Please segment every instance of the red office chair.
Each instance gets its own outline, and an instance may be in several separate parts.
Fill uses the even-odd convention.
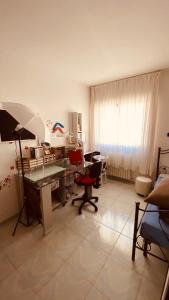
[[[85,190],[85,191],[82,197],[77,198],[73,199],[72,204],[73,204],[77,201],[82,201],[82,202],[79,208],[79,215],[80,213],[81,215],[83,206],[87,203],[91,204],[95,209],[96,212],[98,209],[96,205],[90,200],[94,199],[96,203],[98,201],[98,197],[94,196],[92,196],[92,186],[95,188],[99,188],[100,184],[100,178],[102,165],[101,161],[98,161],[91,166],[89,170],[89,174],[85,175],[81,174],[77,172],[80,175],[75,178],[75,183],[80,186],[84,186]]]
[[[82,149],[73,149],[75,150],[70,150],[68,151],[68,155],[69,161],[72,166],[74,166],[74,173],[75,172],[79,171],[82,167],[83,159],[84,161],[83,156],[83,154]],[[67,188],[66,186],[67,191],[67,195],[71,195],[69,193],[76,195],[77,195],[76,186],[74,191],[74,188],[72,190],[72,187],[74,187],[74,182],[74,177],[72,182],[72,178],[71,177],[70,184],[68,182]],[[69,175],[69,179],[66,181],[69,181],[70,177]],[[71,167],[72,171],[73,171],[73,170]]]

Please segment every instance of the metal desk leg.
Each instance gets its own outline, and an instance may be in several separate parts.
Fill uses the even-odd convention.
[[[53,226],[52,206],[51,189],[51,184],[47,184],[49,185],[42,186],[40,191],[41,205],[42,214],[43,228],[43,234],[45,235],[51,231]]]

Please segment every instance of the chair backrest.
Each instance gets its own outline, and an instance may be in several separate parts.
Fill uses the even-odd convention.
[[[102,167],[102,162],[100,161],[98,161],[94,163],[93,164],[90,168],[89,171],[89,176],[93,178],[96,178],[96,183],[94,185],[95,188],[99,188],[99,187],[101,183],[100,184],[100,179]]]
[[[96,155],[100,155],[100,152],[99,151],[96,151],[87,153],[84,155],[85,161],[87,161],[91,162],[93,160],[93,156]]]
[[[70,164],[75,165],[77,165],[82,164],[83,160],[83,154],[81,149],[76,149],[78,150],[72,150],[68,152],[68,156],[70,163]]]

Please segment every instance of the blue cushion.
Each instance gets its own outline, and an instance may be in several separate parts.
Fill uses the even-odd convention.
[[[148,210],[157,210],[157,212],[145,212],[144,216],[143,217],[141,226],[140,230],[140,234],[143,238],[148,240],[158,245],[166,248],[169,249],[169,224],[164,222],[161,218],[159,224],[159,207],[155,205],[151,204],[148,204],[147,209]],[[162,226],[162,228],[161,229],[160,222]],[[168,237],[168,239],[167,240],[166,234]],[[165,233],[163,232],[164,229]]]
[[[155,188],[159,185],[161,181],[167,177],[169,177],[169,174],[160,174],[158,177],[156,182],[155,183],[154,188]]]

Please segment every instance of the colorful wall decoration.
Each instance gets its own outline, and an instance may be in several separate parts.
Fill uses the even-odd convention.
[[[12,179],[12,174],[9,174],[8,175],[1,179],[0,182],[0,190],[1,190],[7,187],[10,187]],[[10,172],[13,173],[13,170],[14,172],[16,168],[14,167],[16,166],[11,165],[13,166],[10,166]]]
[[[56,133],[57,134],[58,133],[64,135],[64,128],[63,124],[59,123],[61,122],[56,122],[53,127],[52,129],[52,133]]]
[[[0,190],[1,190],[8,186],[9,187],[11,183],[11,177],[12,176],[8,175],[0,181]]]
[[[56,121],[58,122],[52,122],[51,120],[47,120],[46,125],[49,129],[53,137],[62,137],[66,136],[65,130],[64,129],[64,125],[60,122]]]

